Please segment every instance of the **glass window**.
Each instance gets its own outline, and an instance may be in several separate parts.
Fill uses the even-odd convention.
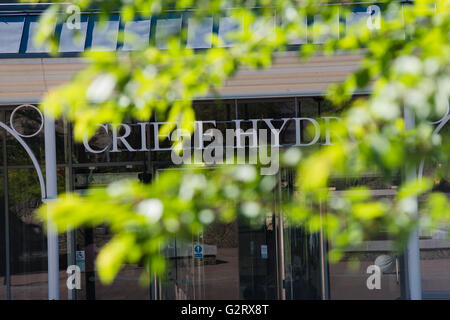
[[[167,40],[171,37],[176,35],[180,33],[181,29],[182,21],[181,17],[177,18],[173,17],[175,18],[170,18],[158,19],[156,23],[156,36],[155,34],[156,47],[159,49],[167,49],[168,45]]]
[[[374,234],[360,245],[350,247],[346,250],[342,259],[338,263],[329,263],[329,293],[330,299],[335,300],[398,300],[404,298],[403,285],[404,278],[403,271],[403,257],[395,250],[393,242],[383,230],[379,230],[373,229]],[[381,189],[376,191],[373,189],[374,199],[379,200],[391,198],[396,194],[395,189]],[[336,190],[336,195],[340,192]],[[334,243],[330,243],[331,248]],[[379,282],[375,277],[379,277]]]
[[[194,103],[193,107],[196,115],[196,120],[201,121],[209,120],[222,121],[228,121],[236,119],[234,101],[217,101],[211,102],[207,102],[198,102]]]
[[[248,120],[251,119],[265,119],[277,130],[281,130],[279,133],[279,141],[281,145],[295,143],[295,123],[293,120],[285,121],[275,119],[288,118],[293,118],[297,115],[296,111],[295,100],[293,99],[277,99],[255,100],[238,100],[238,119]],[[270,126],[262,120],[257,123],[257,129],[262,129],[267,130],[267,139],[269,139]],[[250,121],[243,121],[240,128],[245,131],[249,129],[253,128],[253,123]]]
[[[71,256],[70,256],[72,249],[71,239],[68,235],[68,233],[60,233],[58,236],[59,265],[59,276],[60,300],[66,300],[71,298],[69,294],[66,282],[68,277],[67,271],[68,265],[74,264],[70,260]],[[59,194],[69,191],[69,169],[62,167],[57,167],[57,189]],[[42,173],[45,174],[45,171]]]
[[[76,263],[79,265],[82,272],[81,290],[77,290],[78,299],[98,300],[109,299],[131,300],[142,299],[149,299],[150,289],[140,284],[139,279],[144,267],[142,264],[128,264],[123,266],[116,279],[111,285],[103,285],[96,275],[95,268],[95,260],[101,248],[111,239],[112,235],[107,226],[102,225],[94,228],[83,228],[76,231]],[[124,166],[118,167],[108,166],[110,167],[86,168],[78,168],[74,170],[73,178],[74,182],[73,189],[77,192],[82,194],[89,187],[104,187],[110,183],[122,179],[134,179],[138,180],[138,174],[144,172],[144,168],[140,166]]]
[[[420,230],[419,237],[421,265],[421,272],[423,296],[424,299],[450,299],[450,249],[449,226],[445,224],[441,224],[430,230]],[[450,172],[447,167],[443,163],[437,159],[431,160],[425,160],[424,175],[433,179],[435,184],[433,190],[445,194],[450,200]],[[444,144],[450,142],[450,127],[448,122],[440,132]],[[422,199],[419,199],[419,214],[424,211]],[[437,170],[438,174],[431,177],[431,173]]]
[[[17,132],[25,142],[41,165],[45,164],[45,150],[44,135],[43,120],[39,113],[35,109],[25,106],[16,110],[11,122],[11,115],[13,111],[5,111],[6,120],[6,124],[16,130]],[[32,165],[31,158],[23,147],[14,136],[5,132],[6,136],[6,145],[8,165]],[[68,130],[67,123],[61,119],[57,119],[55,122],[56,153],[57,163],[62,164],[67,162],[68,136]],[[0,163],[4,160],[1,156]],[[0,150],[4,146],[1,143]]]
[[[290,99],[277,99],[255,100],[238,100],[238,119],[271,119],[292,118],[296,116],[294,98]]]
[[[285,285],[286,283],[285,291],[286,299],[291,300],[319,300],[323,298],[322,287],[321,238],[319,233],[312,234],[302,227],[291,226],[286,228],[284,233],[285,237],[284,245],[285,257]]]
[[[20,49],[20,45],[21,41],[25,18],[18,16],[4,16],[0,18],[0,43],[2,44],[0,47],[0,53],[18,53]]]
[[[420,243],[420,249],[422,285],[423,295],[424,299],[450,299],[450,242],[448,238],[448,228],[445,226],[435,229],[431,232],[426,233],[421,232],[419,243]]]
[[[69,123],[62,119],[57,119],[55,122],[55,129],[56,151],[56,159],[58,164],[64,164],[68,162],[69,148],[70,144],[69,143],[70,136],[69,131]]]
[[[392,244],[388,241],[371,241],[366,244],[364,249],[361,248],[347,251],[341,261],[329,265],[330,299],[335,300],[397,300],[402,299],[401,276],[400,272],[401,268],[401,258],[392,251]],[[369,277],[375,272],[369,267],[373,265],[377,265],[381,268],[379,289],[375,287],[370,289],[367,284]]]
[[[303,144],[308,144],[313,141],[317,133],[318,127],[314,126],[313,120],[318,121],[319,116],[320,114],[319,110],[320,98],[300,98],[299,101],[299,117],[313,119],[311,120],[300,120],[300,132],[298,133],[300,136],[300,142]]]
[[[8,169],[8,193],[9,215],[10,251],[11,285],[11,295],[12,299],[47,299],[48,284],[47,267],[47,241],[43,223],[35,217],[35,211],[41,204],[41,190],[37,175],[34,169]]]
[[[239,271],[237,222],[227,224],[219,223],[215,223],[207,227],[204,232],[190,242],[174,239],[165,249],[165,254],[168,260],[169,267],[163,280],[163,295],[165,299],[175,299],[180,300],[184,299],[221,300],[235,300],[239,299]],[[201,253],[196,254],[196,247],[201,249]]]
[[[5,215],[5,201],[4,182],[3,167],[0,173],[0,300],[4,300],[7,298],[7,294],[6,261],[7,257],[6,256],[6,236],[8,231],[5,227],[6,218]]]
[[[326,279],[322,276],[326,274],[325,244],[321,232],[315,233],[308,232],[307,226],[299,226],[291,223],[287,217],[281,215],[280,222],[280,236],[283,240],[280,250],[283,254],[283,267],[284,289],[284,298],[288,300],[319,300],[325,298],[326,294]],[[281,197],[282,201],[292,198],[295,193],[295,170],[284,170],[280,172],[281,180]]]
[[[22,137],[35,156],[39,163],[44,164],[45,155],[43,121],[38,112],[34,109],[30,107],[21,107],[23,108],[17,109],[11,122],[11,115],[12,111],[6,111],[6,123],[11,126],[20,134],[26,137]],[[10,134],[6,134],[6,143],[7,159],[8,165],[32,165],[32,161],[27,153],[20,143]]]
[[[376,14],[372,11],[368,12],[368,7],[358,6],[354,8],[353,7],[351,12],[348,12],[346,17],[345,18],[346,32],[347,36],[352,34],[354,30],[363,28],[367,28],[370,18],[372,14]]]
[[[150,34],[151,19],[142,19],[144,20],[130,21],[126,22],[124,26],[124,42],[122,50],[135,50],[147,45],[148,45]]]
[[[11,299],[47,299],[48,283],[47,266],[48,262],[47,249],[47,239],[43,222],[36,215],[36,211],[41,205],[41,190],[35,169],[8,169],[9,238],[10,248]],[[59,264],[60,292],[60,299],[64,300],[68,297],[66,284],[67,276],[66,272],[67,266],[67,234],[59,234],[59,250],[60,260]],[[65,191],[66,177],[64,168],[58,168],[57,173],[58,193]]]
[[[187,46],[191,48],[211,48],[211,43],[213,27],[213,18],[206,18],[201,21],[197,21],[195,18],[188,18],[188,31]]]
[[[221,17],[219,21],[219,25],[218,34],[219,38],[224,42],[224,46],[231,46],[233,42],[230,38],[230,34],[236,33],[239,29],[240,26],[238,22],[232,17]]]
[[[37,16],[29,16],[26,20],[25,27],[24,36],[27,42],[26,43],[26,47],[25,52],[28,53],[46,53],[50,52],[50,48],[45,46],[46,45],[38,46],[35,43],[35,37],[38,31],[39,23],[39,17]],[[55,28],[56,24],[52,27]]]
[[[338,14],[331,20],[327,22],[329,23],[324,25],[324,21],[321,15],[314,15],[314,24],[320,25],[322,28],[314,28],[313,35],[313,44],[321,44],[325,43],[328,39],[338,39],[340,31],[339,30],[340,18]]]
[[[4,155],[5,157],[4,150],[4,141],[6,140],[3,138],[7,136],[6,130],[1,130],[0,133],[1,140],[0,145],[0,165],[3,165],[4,163]],[[0,111],[0,121],[8,125],[5,121],[5,113],[4,111]]]
[[[80,17],[80,29],[74,30],[69,28],[67,23],[63,23],[61,29],[60,39],[59,46],[59,52],[79,52],[84,51],[85,45],[86,36],[88,25],[88,16],[84,15]]]
[[[91,47],[95,50],[103,50],[112,51],[116,50],[117,44],[119,25],[119,16],[115,15],[110,16],[108,21],[101,21],[97,18],[93,17],[94,20],[93,25],[92,36],[92,40]]]
[[[252,23],[250,27],[250,31],[255,34],[259,37],[264,37],[268,36],[272,34],[274,29],[276,26],[276,17],[275,15],[271,17],[267,16],[259,17],[257,17]]]
[[[299,30],[302,34],[300,36],[298,31],[295,33],[295,37],[291,36],[289,38],[289,44],[292,45],[296,45],[308,43],[307,42],[308,29],[307,26],[308,26],[307,22],[307,18],[306,16],[302,24],[303,25],[298,26]]]
[[[246,225],[239,225],[239,279],[240,299],[249,300],[264,300],[277,299],[278,295],[277,278],[278,278],[277,271],[276,243],[274,225],[274,217],[268,216],[265,224],[261,227],[257,228]]]
[[[233,299],[278,299],[279,284],[277,274],[277,247],[275,224],[273,213],[268,213],[267,217],[251,223],[243,219],[229,223],[213,223],[197,236],[192,237],[192,241],[175,239],[163,250],[171,265],[162,280],[163,288],[161,299]]]

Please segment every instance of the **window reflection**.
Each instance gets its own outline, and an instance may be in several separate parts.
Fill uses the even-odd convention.
[[[3,171],[0,175],[0,300],[5,300],[7,297],[7,281],[8,281],[6,273],[6,266],[7,268],[6,259],[6,239],[7,231],[5,227],[5,215],[4,182]]]
[[[174,16],[169,18],[159,19],[157,20],[156,25],[155,37],[156,47],[159,49],[168,49],[168,39],[180,33],[182,24],[182,18],[180,17]]]
[[[237,229],[237,222],[227,224],[219,223],[215,223],[206,228],[205,232],[197,237],[194,237],[191,242],[180,239],[175,239],[164,249],[164,253],[168,260],[169,268],[166,273],[166,276],[162,279],[164,288],[162,294],[163,299],[171,299],[182,300],[186,299],[207,300],[234,300],[239,299],[238,240]],[[202,256],[194,256],[194,246],[201,246],[202,250]]]
[[[76,231],[76,263],[80,268],[82,272],[81,290],[77,290],[78,299],[96,300],[111,299],[130,300],[143,299],[149,299],[150,292],[149,288],[144,286],[138,281],[144,267],[141,263],[124,265],[118,274],[115,281],[110,285],[103,285],[96,274],[95,265],[95,260],[102,246],[106,244],[111,238],[112,234],[107,226],[98,226],[94,228],[83,228]],[[88,187],[104,187],[113,181],[117,181],[121,179],[134,179],[138,180],[139,173],[143,172],[144,168],[140,166],[110,166],[98,168],[94,167],[78,168],[74,170],[74,183],[73,187],[76,193],[83,194]]]
[[[167,248],[172,267],[168,271],[161,297],[171,299],[317,299],[325,297],[335,299],[388,299],[402,297],[396,268],[401,269],[401,259],[393,252],[388,238],[381,234],[361,248],[350,249],[343,260],[337,264],[328,266],[324,260],[322,239],[319,234],[308,234],[306,229],[292,226],[287,222],[278,220],[271,212],[260,226],[253,227],[241,222],[211,225],[203,234],[189,242],[175,241]],[[41,203],[40,187],[29,157],[13,137],[5,133],[6,150],[0,145],[9,166],[7,172],[8,190],[3,190],[3,182],[0,174],[0,194],[4,197],[0,203],[0,230],[10,230],[11,259],[11,291],[13,299],[47,299],[47,261],[46,238],[42,223],[35,220],[34,212]],[[138,173],[149,170],[143,167],[144,161],[158,159],[151,164],[156,168],[171,166],[170,152],[121,152],[87,153],[84,144],[74,144],[67,122],[57,119],[56,130],[59,193],[72,188],[80,192],[90,186],[105,186],[108,182],[127,177],[138,179]],[[100,248],[112,237],[109,229],[103,225],[96,228],[78,230],[72,239],[65,234],[59,236],[60,262],[60,299],[70,298],[65,282],[67,278],[65,271],[66,265],[75,263],[83,266],[82,289],[76,292],[78,299],[150,299],[150,288],[140,287],[138,279],[144,266],[138,264],[125,266],[112,286],[103,286],[96,277],[94,262]],[[275,119],[272,123],[278,129],[282,123],[281,118],[333,116],[335,109],[326,101],[317,97],[293,99],[239,100],[232,100],[195,102],[194,107],[198,121],[217,120],[216,127],[222,130],[235,127],[232,119]],[[422,281],[425,297],[445,297],[450,293],[448,243],[442,236],[447,230],[444,225],[441,230],[421,235]],[[380,196],[392,196],[393,186],[401,182],[399,175],[386,182],[372,173],[361,178],[339,177],[333,180],[334,188],[338,193],[352,186],[366,185]],[[32,110],[23,109],[17,112],[13,126],[19,131],[29,135],[40,126],[38,115]],[[381,292],[366,292],[367,266],[381,260],[385,261]],[[6,238],[0,236],[0,299],[6,298]],[[43,166],[44,150],[43,133],[25,140]],[[101,149],[110,144],[111,134],[101,130],[89,143],[93,149]],[[130,124],[133,130],[127,140],[133,148],[140,149],[142,136],[135,124]],[[293,123],[286,126],[280,138],[282,144],[295,142]],[[197,260],[192,257],[193,243],[202,243],[206,256]],[[282,181],[282,192],[288,194],[295,191],[290,177]],[[443,178],[435,187],[448,194],[448,178]],[[9,223],[5,227],[4,196],[8,195]],[[9,122],[11,111],[1,111],[1,115]],[[147,127],[148,142],[153,141],[152,130]],[[248,129],[251,122],[243,120],[242,129]],[[305,130],[303,143],[312,140]],[[76,258],[77,252],[83,252],[85,261]],[[159,146],[170,147],[170,142],[164,141]],[[264,123],[258,122],[258,128],[268,128]],[[119,149],[126,148],[119,140]],[[361,264],[354,269],[356,259]],[[73,167],[62,168],[69,162]],[[205,130],[212,126],[204,124]],[[307,121],[302,128],[309,127]],[[320,208],[325,214],[327,208]],[[111,165],[120,162],[120,166]]]
[[[299,226],[291,223],[288,219],[283,216],[280,220],[283,244],[282,243],[283,260],[282,260],[284,276],[283,289],[284,298],[288,300],[318,300],[326,297],[326,251],[325,244],[322,240],[322,234],[308,232],[307,226]],[[289,199],[296,194],[295,179],[295,172],[292,170],[282,170],[281,175],[281,188],[282,192],[281,197],[282,201]]]
[[[47,293],[48,281],[47,272],[47,247],[45,231],[42,222],[36,219],[35,215],[35,211],[41,204],[41,192],[40,187],[35,169],[8,169],[8,192],[9,214],[10,250],[11,284],[11,295],[12,299],[47,299]]]
[[[403,258],[401,254],[395,250],[393,240],[382,230],[374,230],[374,234],[360,245],[351,247],[346,250],[342,259],[338,262],[329,265],[330,298],[334,300],[346,300],[350,299],[355,300],[383,300],[404,299],[402,283],[403,279]],[[382,189],[377,189],[373,188],[372,192],[375,200],[392,199],[396,192],[396,188]],[[379,288],[369,288],[367,283],[369,277],[375,272],[369,267],[374,265],[378,266],[380,271],[380,284]],[[329,244],[332,248],[333,243]],[[337,195],[340,191],[335,192]]]
[[[241,225],[239,229],[239,263],[240,299],[249,300],[274,299],[278,299],[277,274],[277,265],[275,232],[273,224],[273,217],[268,217],[268,223],[258,228],[251,227],[246,225]]]
[[[450,299],[450,249],[449,226],[444,224],[435,226],[432,230],[420,230],[419,235],[422,286],[423,298],[428,299]],[[441,162],[436,159],[426,159],[426,164],[424,168],[424,176],[431,178],[434,182],[434,186],[433,190],[445,194],[450,200],[450,172]],[[449,143],[450,135],[450,126],[448,125],[441,130],[443,142]],[[419,214],[424,213],[424,206],[423,199],[419,199]],[[432,175],[436,168],[438,174]]]
[[[13,119],[12,124],[16,131],[23,135],[32,135],[38,131],[42,124],[42,120],[37,111],[30,108],[21,108],[16,111]],[[11,134],[6,134],[7,159],[8,165],[31,165],[32,161],[25,150],[15,138]],[[32,137],[23,138],[32,151],[39,162],[44,163],[45,154],[44,145],[44,135],[42,129],[38,134]],[[11,111],[7,111],[5,120],[8,125],[10,124]]]

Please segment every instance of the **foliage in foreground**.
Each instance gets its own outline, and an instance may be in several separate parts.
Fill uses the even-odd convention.
[[[343,82],[330,87],[327,97],[338,107],[348,104],[353,93],[371,87],[373,92],[368,98],[355,100],[332,130],[340,137],[340,142],[303,153],[297,149],[288,150],[282,158],[282,165],[296,169],[298,193],[283,205],[283,213],[293,223],[303,224],[312,232],[322,229],[333,244],[330,259],[339,259],[344,249],[368,239],[381,230],[387,231],[401,249],[411,230],[419,225],[428,229],[449,221],[450,206],[445,193],[435,191],[441,181],[448,179],[450,150],[447,131],[436,132],[434,128],[449,121],[450,75],[450,0],[420,0],[403,7],[396,1],[383,2],[384,17],[378,28],[371,30],[360,24],[337,39],[329,39],[322,45],[304,44],[298,51],[301,58],[307,58],[317,49],[321,54],[334,54],[339,51],[363,49],[360,69]],[[218,91],[227,79],[244,67],[270,67],[276,53],[287,49],[289,41],[303,34],[304,17],[322,16],[323,24],[315,23],[312,35],[329,35],[336,31],[326,27],[336,16],[338,6],[343,17],[351,7],[351,1],[345,6],[328,5],[327,1],[185,1],[74,1],[84,10],[98,4],[106,15],[117,8],[125,21],[137,16],[153,16],[170,9],[185,10],[194,7],[193,15],[197,18],[213,15],[232,15],[241,28],[231,36],[234,44],[230,47],[221,46],[223,40],[213,36],[211,50],[195,51],[182,45],[186,31],[168,40],[168,50],[157,49],[154,43],[129,53],[107,52],[89,52],[85,54],[89,65],[73,81],[49,93],[42,104],[45,111],[74,121],[76,138],[81,139],[85,132],[94,133],[96,123],[120,123],[126,116],[146,121],[155,113],[161,118],[191,131],[194,117],[191,100]],[[41,208],[40,215],[53,221],[61,232],[85,225],[93,226],[107,223],[115,236],[102,250],[97,260],[99,275],[104,282],[111,282],[123,263],[133,263],[144,260],[152,272],[162,272],[164,265],[159,249],[162,244],[173,236],[189,238],[201,231],[202,227],[216,220],[227,222],[240,217],[252,220],[262,217],[272,208],[268,200],[276,187],[275,178],[260,176],[252,166],[218,168],[206,174],[194,168],[164,173],[149,186],[127,181],[117,182],[102,190],[90,190],[85,197],[67,194]],[[387,179],[400,172],[403,182],[392,199],[374,200],[368,187],[358,185],[336,196],[328,188],[334,176],[362,176],[368,172],[375,172]],[[57,3],[43,15],[40,39],[54,40],[49,25],[65,17],[59,13],[61,6]],[[422,180],[410,174],[416,171],[423,159],[428,163],[435,164]],[[414,114],[415,128],[408,128],[404,120],[404,107]],[[273,29],[267,21],[276,12],[279,23]],[[417,197],[422,199],[421,215],[414,215]],[[328,214],[321,216],[316,208],[326,203]],[[171,132],[173,125],[161,127],[161,135]]]

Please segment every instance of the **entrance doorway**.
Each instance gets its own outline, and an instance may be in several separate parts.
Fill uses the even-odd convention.
[[[275,216],[270,216],[264,226],[253,227],[237,221],[226,224],[222,223],[214,223],[209,226],[200,234],[189,241],[174,239],[164,250],[169,263],[169,267],[164,277],[159,279],[161,290],[158,299],[197,300],[228,300],[279,299],[279,293],[277,245],[275,227]]]
[[[95,266],[95,260],[102,246],[112,239],[112,234],[107,226],[102,225],[92,228],[83,228],[75,231],[73,237],[73,251],[75,251],[75,263],[81,268],[81,290],[76,290],[76,299],[97,300],[109,299],[128,300],[146,300],[150,299],[150,290],[148,286],[142,285],[140,278],[142,272],[145,267],[141,264],[130,264],[124,265],[111,285],[103,285],[96,273]],[[145,171],[144,166],[132,165],[124,166],[95,166],[74,168],[73,175],[73,191],[83,195],[88,188],[95,188],[104,187],[113,182],[123,179],[139,179],[139,174]]]
[[[289,171],[283,171],[278,175],[279,187],[273,194],[273,210],[267,215],[262,223],[253,226],[241,221],[225,224],[216,223],[209,226],[200,234],[189,241],[173,240],[164,250],[170,266],[165,276],[160,279],[156,296],[160,299],[202,300],[207,299],[255,300],[296,299],[325,299],[328,289],[325,283],[326,275],[325,251],[321,234],[309,234],[303,228],[293,227],[284,219],[281,210],[282,201],[293,192],[293,174]],[[200,248],[201,254],[196,253],[196,248]]]
[[[303,227],[291,226],[282,213],[282,203],[295,192],[293,172],[285,170],[278,175],[278,188],[273,194],[273,210],[264,217],[262,223],[253,225],[240,221],[228,223],[212,223],[202,232],[189,240],[173,239],[163,250],[168,262],[165,275],[144,286],[138,281],[144,266],[138,264],[134,265],[125,265],[112,285],[104,286],[96,276],[95,267],[95,259],[102,245],[111,239],[111,234],[106,226],[76,230],[74,237],[74,248],[76,260],[82,271],[82,289],[77,292],[77,299],[123,299],[204,300],[210,299],[223,300],[326,299],[328,295],[328,267],[326,261],[326,246],[321,233],[311,234]],[[113,181],[126,178],[138,180],[141,173],[145,171],[144,166],[91,167],[75,168],[73,175],[73,190],[82,194],[87,188],[103,187]],[[181,170],[177,168],[163,170]],[[156,172],[156,177],[162,169]]]

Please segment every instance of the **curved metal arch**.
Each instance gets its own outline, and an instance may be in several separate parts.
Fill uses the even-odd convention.
[[[42,171],[36,158],[32,151],[28,146],[24,140],[17,134],[15,130],[12,129],[2,122],[0,122],[0,127],[4,128],[7,132],[11,134],[22,146],[25,150],[31,159],[34,166],[37,172],[41,189],[41,192],[42,200],[46,200],[46,190],[43,176]]]

